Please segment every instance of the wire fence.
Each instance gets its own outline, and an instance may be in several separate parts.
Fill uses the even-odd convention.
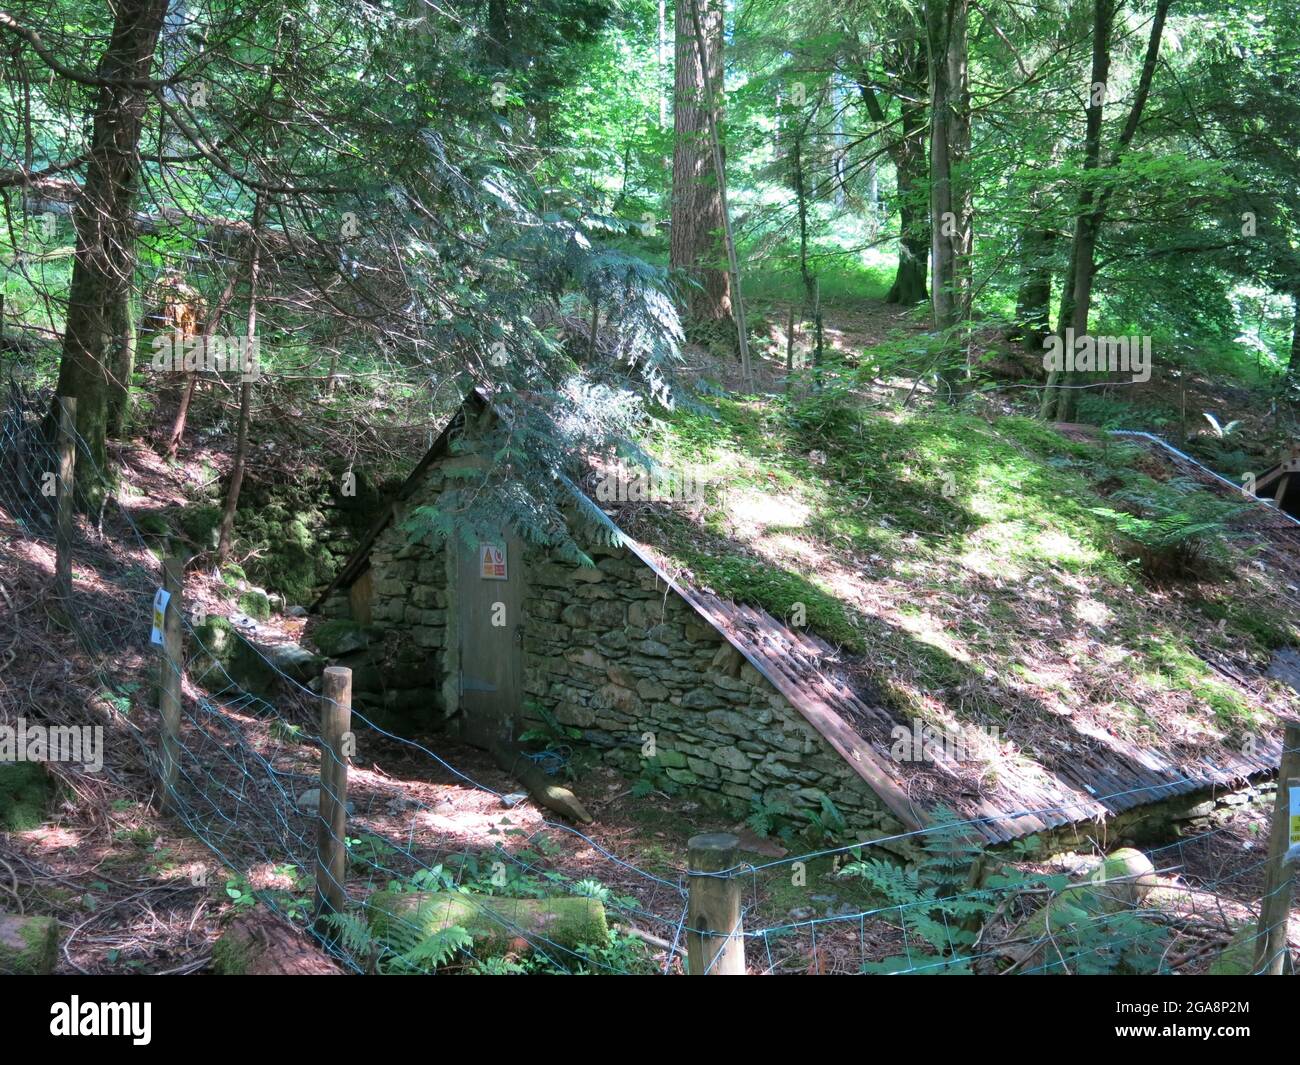
[[[1169,913],[1130,897],[1134,905],[1069,912],[1067,929],[1050,927],[1051,901],[1070,889],[1056,872],[940,891],[910,880],[910,896],[859,909],[752,927],[764,881],[778,870],[826,858],[853,860],[843,874],[861,871],[877,849],[909,841],[933,852],[960,846],[964,830],[984,819],[948,820],[904,833],[706,873],[659,874],[641,868],[570,825],[543,819],[530,829],[510,824],[509,799],[417,741],[384,728],[353,708],[353,730],[404,750],[426,770],[418,779],[456,780],[497,799],[502,811],[496,846],[454,841],[421,789],[369,773],[354,773],[347,793],[346,874],[333,885],[347,902],[333,924],[315,925],[319,943],[349,972],[409,971],[429,961],[422,949],[438,926],[428,909],[390,912],[385,941],[364,932],[368,901],[379,891],[455,891],[480,922],[521,945],[553,969],[616,973],[677,970],[691,936],[711,942],[703,972],[724,956],[716,944],[736,935],[745,941],[750,971],[777,972],[790,967],[781,946],[792,942],[813,971],[820,971],[822,953],[856,954],[846,971],[875,971],[889,930],[902,935],[889,970],[896,973],[971,971],[992,965],[1022,974],[1078,970],[1142,950],[1168,949]],[[186,653],[176,665],[152,648],[150,601],[159,582],[161,552],[133,515],[129,500],[109,491],[97,514],[78,517],[73,545],[73,591],[62,613],[96,663],[109,698],[153,710],[148,674],[172,668],[182,695],[174,780],[165,797],[168,808],[232,877],[231,896],[254,898],[297,927],[312,928],[316,914],[304,888],[316,868],[322,809],[331,795],[321,765],[334,755],[319,730],[321,695],[302,679],[288,674],[255,640],[234,635],[270,678],[256,693],[235,680],[209,626],[179,611]],[[0,503],[28,543],[48,553],[55,536],[58,456],[41,422],[49,402],[11,385],[0,423]],[[659,960],[558,937],[543,925],[521,923],[495,903],[508,897],[548,898],[562,893],[597,898],[613,925],[663,952]],[[1261,873],[1272,859],[1265,857],[1195,886],[1179,885],[1176,925],[1216,931],[1222,947],[1224,894],[1241,898],[1243,878]],[[749,895],[731,929],[693,928],[688,921],[688,884],[700,876],[724,879]],[[154,716],[121,716],[160,780],[166,777]],[[1222,827],[1148,852],[1161,873],[1179,868],[1185,848],[1229,831]],[[77,438],[77,482],[103,477],[84,441]],[[484,971],[505,971],[463,939],[450,948]],[[1047,911],[1047,924],[1031,935],[1014,933],[1031,918],[1039,901]],[[576,871],[559,838],[574,840],[588,857]],[[271,871],[264,884],[244,883],[253,867]],[[987,930],[1000,921],[1010,934],[994,939]],[[617,891],[596,880],[597,872],[621,885]],[[1289,878],[1272,891],[1291,892]]]

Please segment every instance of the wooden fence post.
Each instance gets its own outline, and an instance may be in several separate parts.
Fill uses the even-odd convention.
[[[1287,862],[1286,857],[1290,842],[1290,814],[1289,791],[1291,787],[1300,788],[1300,724],[1288,723],[1285,731],[1269,845],[1269,856],[1266,868],[1252,971],[1258,975],[1283,975],[1289,959],[1287,931],[1296,861]]]
[[[688,890],[687,933],[688,975],[744,975],[746,971],[741,913],[741,882],[734,877],[713,875],[734,868],[739,839],[729,833],[711,833],[694,836],[688,842]]]
[[[351,669],[331,665],[323,671],[321,705],[321,740],[322,744],[316,882],[317,929],[322,931],[322,919],[331,912],[342,912],[346,905],[346,829],[347,757],[350,752],[351,688],[352,684]]]
[[[55,591],[62,609],[70,619],[74,618],[71,599],[72,591],[72,553],[71,548],[76,450],[76,414],[77,400],[72,397],[59,397],[60,408],[59,423],[59,465],[56,487],[57,519],[56,542]]]
[[[182,703],[183,642],[182,629],[184,556],[168,553],[163,564],[163,587],[170,595],[163,621],[163,658],[160,666],[161,772],[164,808],[173,813],[177,812],[176,791],[179,772],[180,730]]]

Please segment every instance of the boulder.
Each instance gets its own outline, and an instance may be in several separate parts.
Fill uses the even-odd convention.
[[[41,762],[18,761],[0,764],[0,832],[25,831],[39,827],[46,819],[46,812],[54,793],[54,782]]]
[[[270,661],[273,667],[299,683],[306,683],[321,673],[325,662],[323,658],[309,651],[297,643],[271,645],[261,648],[262,652]]]
[[[303,813],[314,816],[319,813],[321,793],[319,788],[313,788],[305,791],[297,797],[296,804]],[[346,804],[346,811],[350,816],[355,810],[355,804],[348,800]]]
[[[366,627],[351,621],[340,619],[317,626],[311,633],[311,638],[321,653],[331,658],[335,658],[367,648],[370,642],[370,632]]]

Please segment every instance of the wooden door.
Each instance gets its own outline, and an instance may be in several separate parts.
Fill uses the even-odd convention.
[[[457,603],[459,626],[461,735],[467,742],[482,748],[514,740],[522,693],[523,583],[522,544],[515,536],[505,535],[469,546],[459,541]]]

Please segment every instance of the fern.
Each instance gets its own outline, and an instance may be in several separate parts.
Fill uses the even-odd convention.
[[[422,939],[412,947],[381,962],[385,972],[397,975],[430,973],[448,962],[460,951],[472,947],[473,939],[464,928],[454,926],[436,932]]]
[[[960,955],[975,942],[978,919],[992,910],[985,894],[964,892],[972,865],[981,851],[963,836],[955,814],[942,808],[936,812],[936,828],[925,836],[923,858],[911,870],[878,858],[849,863],[841,869],[839,876],[862,878],[897,909],[906,934],[913,943],[906,956],[864,964],[864,972],[891,973],[918,971],[933,974],[969,974],[969,960]]]
[[[1183,576],[1207,564],[1224,561],[1227,544],[1243,535],[1228,524],[1249,508],[1249,504],[1225,502],[1206,491],[1191,478],[1178,478],[1162,484],[1143,478],[1143,482],[1116,492],[1112,498],[1125,505],[1125,509],[1093,508],[1092,513],[1105,520],[1112,530],[1124,551],[1132,556],[1147,575],[1154,578]]]
[[[843,867],[838,875],[864,879],[882,898],[887,906],[896,907],[908,944],[906,954],[864,964],[863,972],[890,974],[910,973],[964,975],[971,973],[971,949],[979,938],[979,928],[995,914],[1004,901],[1031,886],[1039,893],[1044,887],[1054,892],[1069,886],[1065,875],[1027,877],[1010,867],[1004,873],[987,876],[982,889],[971,890],[971,872],[982,851],[961,833],[961,826],[952,812],[940,808],[935,828],[926,834],[923,856],[912,869],[878,859],[858,860]],[[1109,913],[1077,907],[1061,907],[1050,931],[1050,946],[1041,948],[1040,963],[1024,971],[1030,973],[1150,973],[1162,971],[1167,932],[1134,912]],[[1038,950],[1041,944],[1031,943],[1028,951]]]
[[[364,960],[368,969],[380,973],[396,975],[430,974],[453,958],[458,952],[472,947],[473,939],[464,928],[453,926],[425,936],[411,923],[396,921],[386,926],[383,935],[377,935],[363,915],[356,912],[327,914],[326,923],[336,934],[334,946],[351,957]]]
[[[828,796],[822,795],[820,811],[805,811],[809,822],[807,832],[817,844],[832,844],[844,837],[847,832],[847,823],[840,812]]]
[[[745,822],[759,837],[767,838],[777,829],[781,818],[789,816],[790,810],[786,804],[779,802],[770,803],[755,800],[752,811]]]

